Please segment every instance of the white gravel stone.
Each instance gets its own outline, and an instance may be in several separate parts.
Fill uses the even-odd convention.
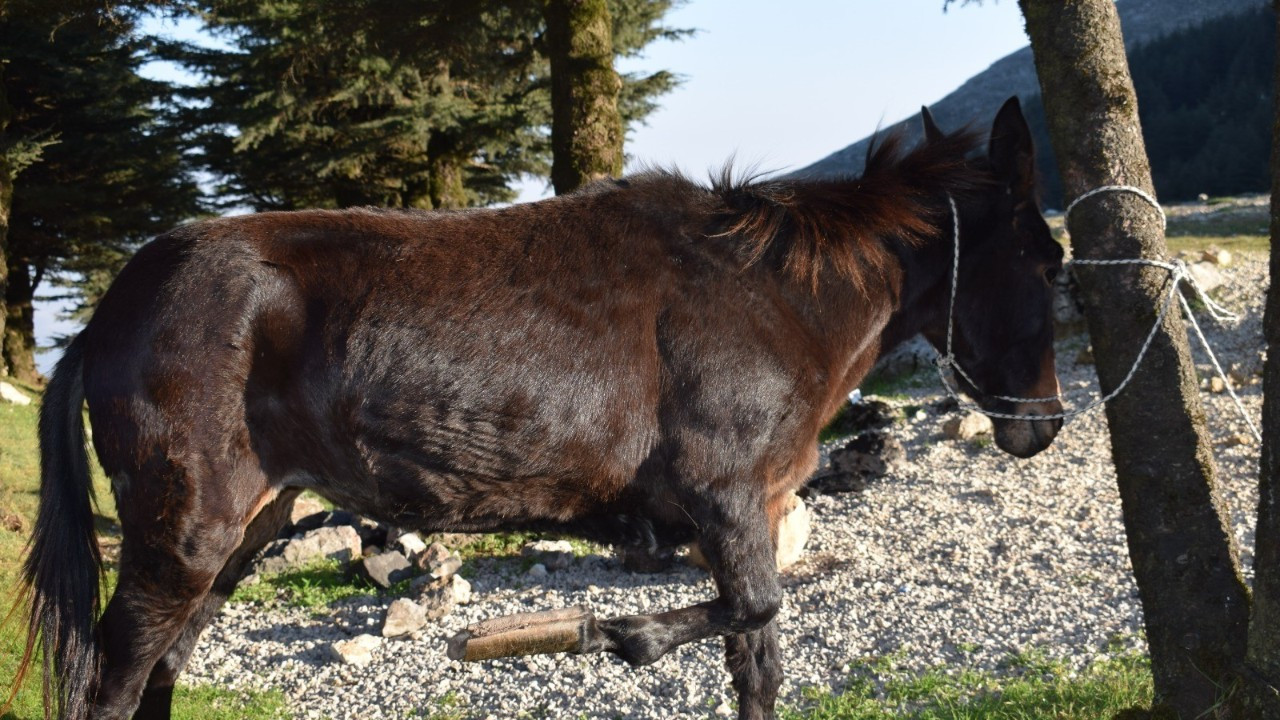
[[[373,659],[373,651],[381,645],[382,639],[368,634],[362,634],[354,638],[335,642],[330,645],[330,649],[333,656],[344,664],[356,666],[364,666],[370,664]]]
[[[396,538],[396,544],[407,558],[412,559],[426,550],[428,546],[417,533],[406,533]]]
[[[9,383],[0,381],[0,400],[13,404],[22,405],[31,405],[32,399]]]
[[[401,598],[392,601],[387,610],[382,630],[383,637],[396,637],[407,635],[420,629],[427,624],[427,614],[424,608],[410,600]]]

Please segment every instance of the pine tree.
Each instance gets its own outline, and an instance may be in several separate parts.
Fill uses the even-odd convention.
[[[337,3],[296,3],[280,1],[219,0],[203,6],[206,24],[233,47],[227,51],[173,45],[166,53],[210,79],[206,86],[192,90],[188,123],[203,164],[220,182],[218,205],[268,209],[373,205],[397,207],[448,208],[512,200],[511,182],[523,175],[546,175],[549,169],[550,88],[540,1],[440,0],[412,3],[360,0]],[[617,53],[633,53],[655,38],[681,35],[658,24],[671,1],[615,0],[625,25]],[[637,121],[653,109],[653,97],[675,86],[674,75],[658,74],[625,78],[624,121]]]
[[[171,92],[167,85],[139,77],[137,70],[144,61],[145,42],[134,34],[134,14],[123,8],[106,17],[100,10],[63,12],[49,6],[25,3],[0,17],[0,47],[8,61],[3,84],[10,114],[6,134],[12,183],[12,206],[8,217],[6,315],[2,354],[11,374],[30,381],[38,378],[34,364],[33,298],[38,288],[56,274],[65,273],[81,279],[92,295],[103,287],[102,278],[113,275],[138,243],[196,212],[197,187],[184,173],[178,138],[165,124],[160,104]]]

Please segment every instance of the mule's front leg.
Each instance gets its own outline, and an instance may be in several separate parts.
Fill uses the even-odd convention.
[[[565,651],[581,653],[610,652],[637,666],[650,664],[680,645],[716,636],[730,636],[729,654],[739,699],[741,717],[753,720],[773,718],[773,703],[780,680],[776,633],[772,622],[781,603],[781,591],[770,528],[760,498],[743,487],[728,487],[714,497],[692,499],[685,508],[701,530],[699,542],[719,592],[717,598],[697,605],[655,614],[619,617],[602,620],[574,611],[532,614],[486,623],[458,634],[450,644],[450,657],[482,659],[510,655]],[[493,647],[503,648],[496,655],[488,650]]]
[[[782,682],[782,667],[778,641],[777,623],[775,619],[759,630],[725,637],[726,664],[733,678],[733,685],[738,694],[739,720],[770,720],[776,717],[774,709],[779,688]]]
[[[650,615],[629,616],[598,621],[593,642],[584,651],[606,651],[616,654],[634,665],[648,665],[682,644],[715,636],[733,635],[760,630],[773,620],[781,601],[781,587],[776,569],[770,528],[758,497],[743,487],[725,488],[724,497],[700,498],[696,501],[702,508],[686,507],[701,530],[699,544],[709,564],[719,595],[713,600],[693,606]]]

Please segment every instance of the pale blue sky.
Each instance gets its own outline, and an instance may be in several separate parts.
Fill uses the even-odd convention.
[[[880,124],[891,124],[938,100],[1001,57],[1027,44],[1020,13],[1014,0],[992,0],[942,12],[943,0],[693,0],[667,16],[669,26],[698,28],[698,35],[683,41],[652,44],[643,57],[626,60],[619,68],[625,71],[668,69],[685,77],[684,85],[660,100],[661,108],[628,137],[626,152],[632,163],[678,167],[698,176],[735,155],[741,164],[757,164],[761,170],[789,170],[801,168],[869,134]],[[36,317],[38,341],[44,346],[53,334],[72,332],[74,327],[56,321],[54,309],[38,302]],[[148,27],[190,39],[199,26],[153,21]],[[543,181],[531,180],[522,186],[522,200],[534,199],[545,193]],[[43,353],[36,358],[42,371],[50,372],[57,353]]]
[[[670,26],[701,28],[699,35],[683,42],[654,44],[642,59],[629,61],[622,69],[665,68],[686,76],[686,84],[661,100],[662,107],[628,139],[627,154],[645,162],[675,163],[691,171],[717,166],[734,151],[743,161],[758,161],[768,168],[797,169],[870,134],[883,119],[886,125],[916,112],[920,106],[938,100],[1001,57],[1027,44],[1020,13],[1014,0],[953,7],[944,14],[941,0],[694,0],[668,16]]]

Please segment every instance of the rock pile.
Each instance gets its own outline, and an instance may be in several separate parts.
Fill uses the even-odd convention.
[[[255,582],[263,575],[274,575],[304,569],[323,559],[337,560],[347,566],[351,575],[379,588],[404,595],[393,600],[383,614],[379,634],[363,634],[328,644],[330,659],[357,667],[369,663],[385,637],[418,640],[429,624],[450,614],[456,607],[471,602],[472,584],[458,573],[464,565],[461,557],[441,542],[428,542],[417,533],[390,528],[346,511],[326,511],[318,502],[304,496],[297,501],[291,522],[276,541],[267,546],[253,562],[247,582]],[[567,569],[576,561],[572,545],[567,541],[542,540],[528,543],[521,551],[522,558],[533,563],[527,573],[532,576]],[[454,542],[466,536],[445,536]]]

